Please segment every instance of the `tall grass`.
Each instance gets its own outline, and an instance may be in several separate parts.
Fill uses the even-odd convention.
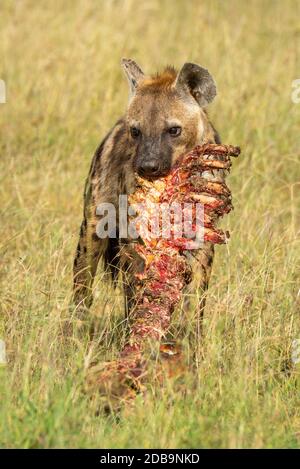
[[[9,363],[0,369],[0,447],[46,447],[298,447],[300,436],[299,369],[290,361],[292,340],[300,338],[299,321],[299,180],[300,106],[291,101],[291,82],[300,76],[300,1],[265,1],[130,0],[22,1],[2,0],[0,6],[0,77],[7,85],[7,104],[0,104],[1,290],[0,338],[6,341]],[[231,233],[230,245],[218,248],[210,286],[196,376],[188,371],[179,390],[170,381],[162,390],[154,387],[118,415],[105,416],[101,412],[101,396],[91,398],[84,393],[84,367],[92,360],[109,359],[115,355],[122,336],[123,302],[121,291],[108,287],[100,271],[95,287],[96,297],[89,321],[96,322],[99,333],[93,343],[86,337],[65,340],[62,326],[73,314],[69,310],[72,262],[81,218],[83,186],[92,154],[100,140],[124,110],[127,103],[127,85],[120,68],[121,56],[134,58],[148,71],[152,72],[169,63],[179,67],[186,61],[200,63],[209,69],[218,83],[218,98],[211,107],[210,114],[225,143],[241,145],[243,153],[234,166],[228,181],[233,193],[235,209],[224,221]],[[175,326],[183,319],[175,317]]]

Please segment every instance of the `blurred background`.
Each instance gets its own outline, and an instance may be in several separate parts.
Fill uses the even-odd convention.
[[[300,429],[298,375],[297,366],[291,360],[292,342],[300,337],[299,324],[299,184],[300,103],[292,102],[293,81],[300,78],[300,1],[217,0],[211,1],[189,0],[68,0],[62,1],[0,0],[0,78],[6,83],[6,104],[0,104],[0,275],[1,289],[0,338],[5,340],[9,362],[0,371],[0,445],[24,447],[82,446],[87,447],[299,447]],[[95,411],[101,404],[100,398],[89,399],[78,390],[84,384],[84,366],[92,360],[109,359],[116,354],[122,339],[122,293],[107,287],[100,272],[91,319],[98,321],[99,337],[91,344],[88,338],[74,340],[66,346],[61,335],[62,324],[70,314],[71,278],[72,265],[81,217],[83,187],[93,153],[104,135],[125,110],[128,97],[127,83],[120,66],[121,57],[134,58],[146,73],[153,73],[170,63],[179,69],[187,61],[195,62],[209,69],[218,84],[218,96],[208,111],[224,143],[242,146],[242,155],[234,164],[228,183],[232,190],[235,210],[223,223],[231,232],[230,245],[218,247],[208,299],[196,381],[187,371],[185,391],[175,389],[171,383],[165,390],[152,389],[144,401],[138,399],[133,409],[125,409],[120,423],[113,417],[96,416]],[[175,317],[174,336],[182,320],[180,313]]]

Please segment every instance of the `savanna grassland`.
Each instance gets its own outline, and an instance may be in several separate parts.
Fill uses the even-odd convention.
[[[1,292],[0,336],[7,344],[8,365],[0,367],[0,446],[33,448],[72,447],[146,448],[283,447],[300,447],[300,412],[299,367],[291,359],[293,339],[300,338],[299,309],[300,105],[291,101],[292,81],[300,77],[300,1],[280,1],[112,0],[22,1],[0,0],[0,76],[7,86],[7,103],[0,105],[0,194],[1,198],[0,271]],[[92,341],[88,335],[64,337],[64,322],[76,320],[70,307],[73,260],[82,213],[83,186],[92,155],[100,140],[123,112],[127,103],[127,84],[120,67],[122,56],[134,58],[148,72],[154,72],[169,63],[179,68],[186,61],[196,62],[209,69],[218,83],[218,97],[210,108],[210,115],[224,142],[241,146],[242,154],[234,164],[228,183],[232,189],[235,209],[222,224],[232,232],[229,246],[218,246],[206,308],[203,337],[197,347],[197,370],[188,370],[179,388],[170,381],[161,389],[154,386],[118,414],[105,415],[102,411],[103,397],[96,395],[92,398],[84,393],[85,369],[92,360],[101,361],[114,357],[124,338],[123,296],[120,287],[115,291],[106,283],[100,270],[95,287],[95,300],[88,321],[96,324],[98,333]],[[173,335],[183,320],[180,311],[174,318]],[[188,353],[197,345],[182,338]]]

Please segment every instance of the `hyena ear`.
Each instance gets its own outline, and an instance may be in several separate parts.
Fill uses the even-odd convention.
[[[196,64],[190,63],[185,63],[179,73],[176,80],[175,85],[178,90],[183,91],[187,91],[191,94],[201,107],[207,106],[215,97],[217,93],[215,81],[214,80],[208,71],[208,70]]]
[[[130,88],[130,93],[132,97],[134,95],[139,82],[143,77],[144,79],[144,74],[140,67],[138,66],[136,62],[130,59],[126,59],[124,57],[121,61],[121,64],[124,71],[128,80]]]

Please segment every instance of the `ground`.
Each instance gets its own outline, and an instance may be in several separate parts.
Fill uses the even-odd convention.
[[[300,447],[299,364],[291,362],[292,342],[299,337],[299,221],[300,193],[299,143],[300,105],[291,100],[293,80],[300,78],[300,1],[219,1],[147,0],[140,2],[128,0],[22,1],[2,0],[0,7],[0,77],[7,85],[7,103],[0,106],[1,283],[0,336],[7,344],[8,365],[0,367],[0,447],[116,447],[127,448]],[[218,246],[204,321],[204,336],[198,344],[182,339],[188,353],[197,349],[197,372],[187,370],[179,388],[170,380],[162,390],[155,386],[118,414],[104,415],[101,397],[85,395],[85,368],[93,360],[100,361],[114,357],[124,338],[122,293],[107,286],[100,271],[95,287],[96,295],[90,319],[99,331],[92,343],[87,336],[65,339],[63,324],[74,315],[70,308],[72,264],[82,212],[82,192],[91,157],[99,142],[127,105],[127,84],[120,67],[121,56],[134,58],[147,71],[153,72],[169,63],[179,67],[186,61],[193,61],[208,68],[218,83],[218,98],[211,107],[210,114],[225,143],[241,146],[242,152],[228,179],[233,194],[235,209],[222,224],[232,232],[229,246]],[[177,335],[183,320],[181,312],[174,317],[173,335]]]

